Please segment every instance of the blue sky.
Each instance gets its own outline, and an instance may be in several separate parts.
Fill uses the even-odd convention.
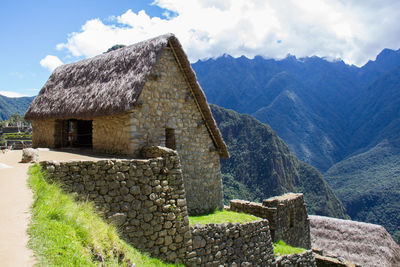
[[[251,0],[161,0],[150,1],[116,0],[112,1],[90,0],[49,1],[45,0],[31,1],[1,0],[0,19],[2,43],[0,41],[0,94],[11,96],[24,95],[36,95],[56,66],[96,55],[117,43],[128,45],[167,32],[174,32],[181,42],[191,61],[221,56],[226,53],[235,56],[245,55],[250,58],[259,55],[269,58],[284,58],[288,53],[300,57],[316,55],[329,59],[342,58],[346,63],[360,66],[372,59],[384,48],[400,49],[400,0],[365,1],[351,0],[283,0],[279,1]]]
[[[36,95],[51,73],[40,65],[40,61],[48,54],[60,54],[56,49],[56,45],[65,41],[69,33],[80,30],[87,20],[97,18],[106,21],[111,16],[119,15],[130,9],[139,11],[143,9],[155,16],[161,16],[163,10],[147,1],[117,0],[112,1],[98,0],[78,0],[58,1],[41,0],[35,1],[1,0],[0,19],[2,42],[0,42],[0,91],[9,91],[25,95]],[[61,54],[60,58],[64,57],[68,61],[67,54]],[[76,61],[72,57],[70,61]]]

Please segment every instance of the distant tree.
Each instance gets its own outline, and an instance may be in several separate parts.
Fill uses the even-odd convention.
[[[9,123],[11,124],[15,124],[20,122],[24,122],[24,118],[19,114],[16,113],[12,115],[8,120]]]
[[[117,44],[108,49],[105,53],[107,53],[124,47],[127,45]]]

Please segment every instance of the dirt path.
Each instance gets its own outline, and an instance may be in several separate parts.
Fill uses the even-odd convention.
[[[22,157],[22,151],[10,151],[4,154],[0,152],[0,266],[4,267],[11,266],[31,266],[35,263],[32,251],[26,247],[28,240],[27,230],[30,219],[30,207],[32,203],[32,193],[28,187],[26,182],[28,169],[31,164],[19,163]],[[41,150],[39,153],[39,160],[55,160],[59,161],[68,160],[79,160],[98,159],[99,157],[88,156],[64,152],[52,151],[45,151]]]
[[[26,247],[28,240],[28,236],[26,232],[28,226],[30,215],[29,211],[32,200],[32,193],[28,188],[26,182],[27,174],[27,170],[30,164],[17,163],[21,160],[22,151],[11,151],[5,154],[0,152],[0,242],[0,266],[32,266],[34,262],[32,251]]]

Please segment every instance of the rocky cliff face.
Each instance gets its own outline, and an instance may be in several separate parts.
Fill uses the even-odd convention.
[[[300,192],[304,193],[309,213],[341,218],[346,218],[345,210],[342,204],[334,194],[320,173],[314,168],[298,160],[285,144],[268,125],[262,123],[248,115],[242,115],[230,110],[223,109],[215,105],[211,105],[212,111],[231,154],[231,159],[221,161],[221,169],[224,174],[224,185],[225,199],[238,198],[245,198],[249,200],[260,201],[269,197],[283,194],[287,192]]]

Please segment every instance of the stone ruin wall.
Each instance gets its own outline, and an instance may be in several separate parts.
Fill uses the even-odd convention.
[[[130,155],[130,116],[128,112],[123,114],[108,116],[97,117],[93,118],[92,127],[93,127],[92,134],[93,150],[98,152],[110,154],[126,155]]]
[[[119,160],[77,161],[66,162],[46,161],[40,162],[43,169],[47,171],[50,180],[59,181],[64,191],[75,194],[78,199],[92,201],[101,215],[119,228],[123,238],[135,247],[154,256],[170,262],[182,262],[189,266],[234,266],[234,264],[249,266],[253,263],[267,263],[274,262],[273,250],[267,220],[251,222],[244,224],[212,224],[204,226],[197,225],[193,227],[189,227],[187,208],[182,174],[179,157],[175,151],[159,147],[148,147],[143,150],[143,156],[149,159]]]
[[[297,254],[293,254],[281,256],[276,258],[277,266],[278,267],[292,267],[290,266],[299,267],[317,267],[316,260],[312,251],[310,250],[303,253]],[[334,266],[329,266],[332,267]]]
[[[275,258],[267,220],[261,220],[242,224],[237,223],[197,225],[195,227],[191,227],[193,243],[192,242],[193,251],[190,253],[194,254],[189,263],[194,266],[274,266],[275,262]]]
[[[267,219],[270,223],[271,235],[274,243],[281,240],[292,246],[311,249],[310,225],[303,197],[303,194],[298,194],[290,193],[285,195],[264,200],[263,204],[240,200],[232,200],[230,203],[230,209],[233,211],[248,213],[258,217]]]
[[[141,148],[145,146],[166,146],[166,129],[174,129],[175,143],[175,149],[180,155],[188,205],[189,214],[199,214],[206,213],[217,208],[223,208],[222,177],[220,169],[220,157],[215,146],[186,80],[177,63],[171,49],[166,48],[151,73],[136,104],[130,114],[130,142],[131,155],[138,156]]]
[[[80,199],[93,201],[97,209],[104,217],[115,224],[121,231],[122,237],[138,249],[148,252],[153,256],[172,262],[182,262],[186,257],[187,251],[191,251],[191,235],[187,213],[185,193],[178,154],[170,149],[159,152],[153,154],[162,153],[162,157],[140,160],[109,160],[89,161],[59,162],[45,161],[40,163],[43,169],[47,171],[51,180],[61,181],[63,191],[76,193]]]
[[[36,120],[32,122],[33,131],[32,132],[32,146],[35,147],[47,147],[54,148],[55,140],[55,120]]]

